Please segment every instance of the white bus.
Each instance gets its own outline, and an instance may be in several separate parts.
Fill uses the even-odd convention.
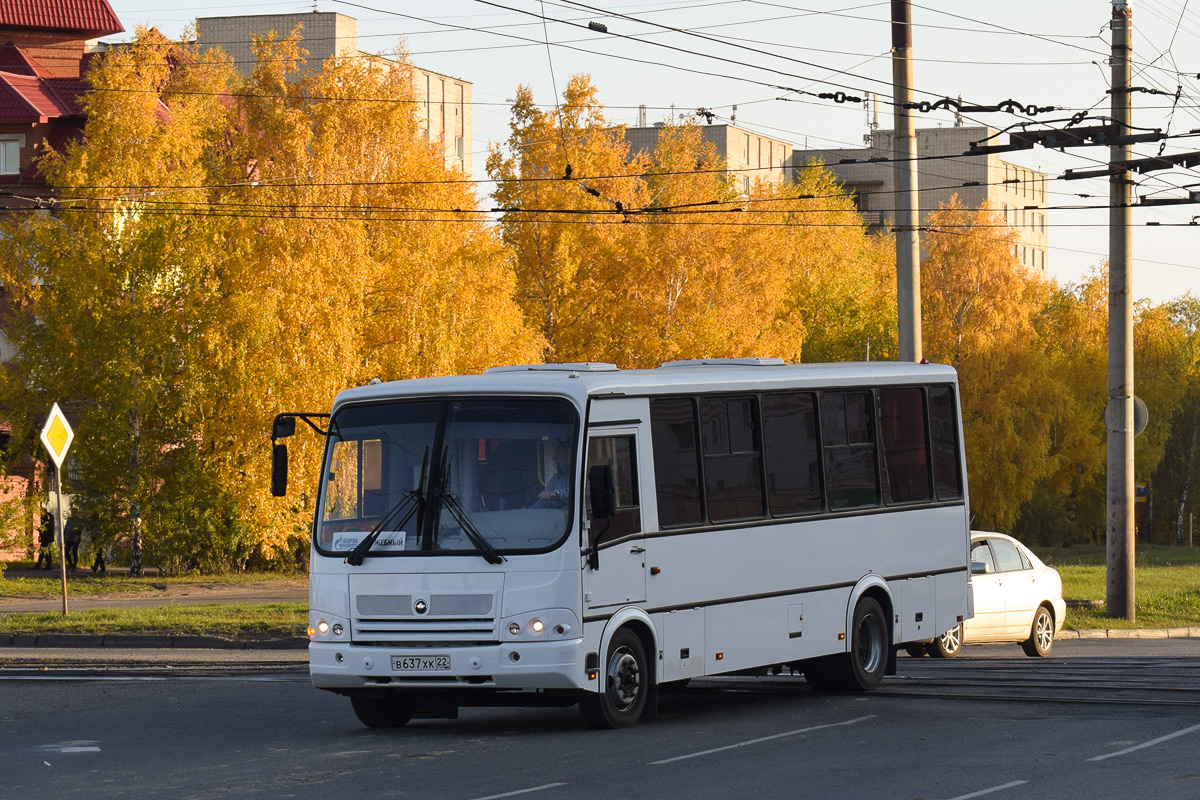
[[[347,696],[365,726],[401,726],[416,715],[454,717],[460,705],[579,705],[586,720],[597,727],[624,727],[656,712],[659,687],[702,676],[797,671],[819,690],[871,690],[895,667],[896,650],[954,628],[970,615],[967,492],[955,371],[947,366],[886,362],[798,365],[760,358],[672,362],[650,370],[621,370],[608,363],[576,363],[492,368],[478,375],[378,383],[341,392],[329,414],[279,414],[273,430],[273,493],[286,491],[286,437],[299,417],[327,437],[311,545],[310,672],[314,686]]]

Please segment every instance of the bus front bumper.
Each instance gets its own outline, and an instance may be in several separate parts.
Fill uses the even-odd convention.
[[[587,680],[582,638],[549,642],[524,642],[466,647],[412,647],[322,642],[309,642],[310,675],[314,685],[322,689],[394,688],[401,690],[452,690],[465,692],[502,689],[515,690],[595,690],[596,682]]]

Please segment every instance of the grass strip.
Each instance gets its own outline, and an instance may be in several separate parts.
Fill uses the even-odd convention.
[[[158,607],[78,610],[65,616],[60,612],[25,612],[0,614],[0,633],[13,634],[73,633],[80,634],[167,634],[206,635],[230,638],[264,638],[302,636],[308,621],[308,603],[242,603],[162,606]]]
[[[174,585],[183,586],[205,585],[214,586],[234,586],[246,584],[269,584],[281,587],[308,587],[307,576],[284,576],[268,573],[240,573],[231,575],[158,577],[132,578],[121,573],[103,577],[86,572],[78,572],[67,576],[68,596],[96,596],[138,594],[159,591]],[[58,568],[36,575],[16,575],[11,567],[0,581],[0,597],[52,597],[61,595],[61,575]]]

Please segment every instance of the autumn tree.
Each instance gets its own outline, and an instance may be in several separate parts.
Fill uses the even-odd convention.
[[[1048,287],[1014,259],[1012,246],[1015,234],[989,206],[967,210],[956,196],[937,210],[929,213],[922,269],[924,355],[930,360],[951,364],[959,370],[963,421],[974,525],[1009,529],[1022,502],[1031,496],[1036,482],[1048,475],[1053,427],[1051,377],[1045,371],[1045,360],[1033,322],[1046,297]]]
[[[107,536],[130,536],[136,558],[144,540],[147,558],[169,570],[282,564],[305,556],[312,501],[303,491],[291,505],[266,496],[270,420],[279,410],[326,410],[338,389],[370,380],[478,370],[495,362],[534,359],[541,344],[524,326],[512,298],[512,265],[476,210],[470,190],[419,132],[406,62],[353,58],[328,63],[320,72],[304,72],[296,35],[258,42],[259,62],[252,76],[240,80],[222,55],[168,42],[154,32],[141,31],[131,48],[112,51],[91,71],[84,138],[44,160],[41,168],[63,199],[56,213],[12,224],[0,240],[7,285],[19,314],[10,334],[19,353],[0,390],[17,439],[32,453],[33,431],[55,398],[78,419],[76,511]],[[298,435],[299,484],[314,485],[319,441]]]
[[[889,325],[874,307],[857,319],[832,319],[829,308],[861,311],[889,292],[879,280],[888,253],[867,236],[851,201],[821,166],[806,170],[800,182],[776,186],[757,180],[748,193],[734,185],[724,162],[694,124],[663,126],[652,152],[631,151],[622,128],[605,120],[588,76],[572,77],[558,110],[539,110],[527,88],[518,89],[508,143],[491,151],[487,167],[497,186],[494,197],[504,210],[502,237],[517,259],[518,297],[528,322],[546,335],[548,360],[609,360],[626,367],[653,367],[664,361],[681,358],[774,355],[795,362],[807,357],[805,339],[812,335],[816,355],[840,357],[847,337],[863,348],[872,334],[886,353]]]

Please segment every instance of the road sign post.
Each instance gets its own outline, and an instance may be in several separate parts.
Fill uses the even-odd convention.
[[[41,440],[55,465],[55,533],[60,551],[60,567],[62,590],[63,612],[65,617],[68,613],[66,570],[66,551],[64,537],[64,505],[62,499],[62,483],[61,479],[62,463],[74,437],[73,430],[58,405],[54,403],[41,432]]]

